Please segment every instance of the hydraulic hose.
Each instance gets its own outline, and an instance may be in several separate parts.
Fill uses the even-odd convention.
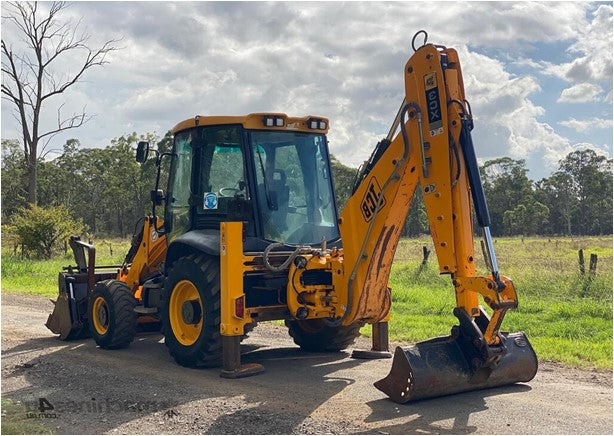
[[[297,257],[302,254],[309,254],[314,252],[313,248],[309,246],[297,246],[296,248],[288,257],[283,263],[277,266],[271,264],[269,260],[269,254],[273,249],[286,246],[282,243],[270,243],[265,249],[263,253],[263,262],[266,268],[275,273],[281,272],[287,269],[294,260]]]

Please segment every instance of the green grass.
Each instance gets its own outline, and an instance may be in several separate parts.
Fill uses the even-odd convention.
[[[540,358],[583,367],[612,369],[612,238],[608,237],[572,238],[497,238],[495,245],[501,272],[513,279],[519,298],[519,309],[507,313],[502,330],[526,332]],[[390,327],[390,339],[413,342],[447,334],[456,321],[452,314],[454,304],[454,292],[448,276],[439,275],[431,240],[425,238],[416,240],[401,240],[390,277],[393,299]],[[594,278],[579,275],[577,249],[584,248],[587,265],[591,252],[598,255],[597,273]],[[420,268],[423,244],[432,251],[426,268]],[[482,262],[480,274],[487,274]],[[476,253],[480,252],[476,244]]]
[[[10,400],[2,397],[1,404],[2,411],[1,428],[1,434],[52,434],[52,431],[43,424],[39,418],[28,417],[26,409],[24,406],[14,403]]]
[[[51,298],[57,296],[57,277],[62,268],[70,264],[75,265],[72,253],[69,248],[67,255],[60,255],[48,260],[25,260],[13,255],[12,250],[2,249],[2,292],[15,292],[39,295]],[[96,265],[114,265],[121,264],[130,246],[129,242],[121,240],[103,241],[94,241],[97,251]],[[114,255],[110,255],[109,243],[110,243]]]
[[[580,238],[496,238],[495,245],[501,272],[513,279],[519,298],[519,309],[507,313],[503,326],[504,330],[526,332],[540,358],[582,367],[612,369],[612,237],[584,237]],[[425,237],[416,239],[405,239],[400,242],[389,282],[394,292],[390,328],[391,340],[414,342],[449,333],[450,327],[457,322],[451,312],[455,304],[453,288],[448,276],[439,275],[431,240]],[[4,249],[2,259],[2,290],[55,297],[57,292],[57,275],[62,267],[74,262],[70,254],[50,260],[20,260]],[[113,256],[109,254],[108,242],[94,241],[98,248],[98,264],[119,264],[130,245],[125,241],[113,241]],[[581,276],[578,271],[577,251],[584,248],[587,265],[591,252],[599,256],[596,277]],[[432,252],[426,268],[420,268],[423,244]],[[479,247],[476,243],[477,260],[481,275],[486,274]],[[370,334],[367,325],[362,333]]]

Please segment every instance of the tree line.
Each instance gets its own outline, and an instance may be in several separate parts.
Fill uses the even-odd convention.
[[[535,181],[529,178],[525,161],[504,157],[487,161],[479,167],[491,218],[491,231],[494,236],[533,235],[596,235],[612,233],[612,161],[590,149],[584,149],[570,153],[558,162],[558,169],[548,177]],[[420,189],[416,190],[403,231],[403,236],[414,236],[429,232],[428,220]],[[332,166],[339,206],[343,205],[350,195],[356,170],[333,159]]]
[[[12,224],[22,223],[22,239],[32,236],[33,230],[26,225],[28,221],[46,223],[53,217],[59,220],[55,227],[71,231],[81,231],[97,236],[125,238],[133,234],[135,223],[151,210],[150,192],[155,182],[156,170],[153,158],[141,165],[135,161],[134,152],[137,141],[148,140],[162,152],[171,150],[172,137],[169,131],[162,139],[152,134],[138,135],[134,133],[114,139],[105,148],[83,148],[77,139],[67,140],[57,158],[38,160],[37,207],[33,211],[28,200],[28,158],[18,140],[2,140],[1,192],[2,198],[2,220],[6,234]],[[530,180],[524,160],[503,157],[485,162],[480,169],[491,216],[493,235],[592,235],[612,233],[612,160],[587,149],[572,152],[559,162],[558,170],[548,177],[537,181]],[[348,167],[332,156],[332,170],[339,209],[344,206],[351,193],[357,169]],[[403,232],[404,237],[428,233],[428,220],[419,188],[417,189]],[[51,254],[49,246],[52,242],[47,239],[37,251]],[[168,165],[163,165],[161,186],[166,188]],[[59,241],[64,235],[57,234],[52,238]],[[55,207],[51,213],[44,211]]]

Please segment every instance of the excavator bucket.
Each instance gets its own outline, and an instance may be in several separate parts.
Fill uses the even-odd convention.
[[[486,366],[480,366],[480,359],[467,355],[467,343],[458,335],[436,338],[408,347],[396,347],[392,367],[388,376],[374,383],[375,387],[389,396],[393,401],[400,403],[482,389],[503,386],[532,380],[536,373],[538,364],[536,355],[524,332],[510,333],[500,333],[502,352],[497,362]]]

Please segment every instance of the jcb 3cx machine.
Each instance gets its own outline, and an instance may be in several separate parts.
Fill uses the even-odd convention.
[[[456,50],[424,41],[404,66],[405,96],[387,137],[378,143],[368,161],[359,169],[350,199],[340,213],[336,208],[327,143],[328,119],[319,116],[291,117],[281,113],[261,113],[244,116],[197,116],[175,125],[172,153],[155,153],[159,176],[152,194],[152,214],[145,217],[122,266],[115,270],[95,265],[95,248],[75,238],[70,241],[78,264],[59,274],[59,297],[46,325],[64,340],[90,334],[100,347],[111,349],[129,346],[139,325],[160,325],[169,352],[179,364],[187,366],[222,366],[222,377],[235,378],[256,374],[264,369],[260,364],[241,365],[240,340],[259,321],[284,319],[290,335],[304,351],[336,351],[349,347],[365,323],[372,323],[372,350],[359,352],[357,357],[388,357],[388,325],[391,297],[388,279],[401,232],[416,187],[422,190],[440,272],[449,276],[457,300],[453,312],[458,321],[449,335],[395,350],[391,373],[374,385],[397,403],[471,390],[530,381],[537,371],[537,358],[524,332],[509,333],[499,330],[506,312],[519,304],[513,281],[499,272],[489,228],[490,221],[471,135],[474,126],[470,106],[466,100],[460,63]],[[491,273],[485,277],[476,275],[472,207],[482,232],[485,259]],[[170,158],[170,176],[166,191],[159,189],[160,164]],[[148,143],[140,142],[136,160],[144,163],[150,151]]]

